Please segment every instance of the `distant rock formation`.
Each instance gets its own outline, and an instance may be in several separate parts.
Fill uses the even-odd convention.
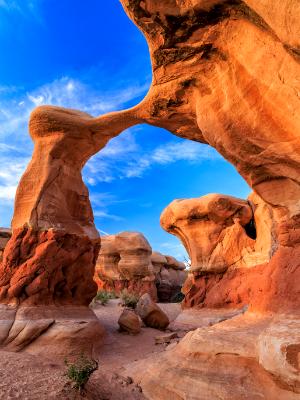
[[[157,289],[157,294],[159,302],[172,302],[181,291],[181,289],[187,277],[186,267],[185,267],[184,263],[180,262],[173,257],[162,254],[158,252],[152,252],[151,259],[152,264],[155,277],[155,281]]]
[[[157,300],[157,294],[151,260],[152,249],[146,238],[140,232],[123,232],[113,235],[103,236],[100,253],[96,265],[95,276],[94,278],[97,283],[99,288],[119,294],[125,289],[134,294],[141,295],[148,292],[154,300]]]
[[[154,301],[163,301],[167,302],[171,301],[173,296],[180,291],[186,276],[184,264],[179,262],[174,258],[170,256],[163,256],[162,254],[152,251],[151,247],[144,235],[138,232],[122,232],[115,235],[102,236],[101,248],[96,265],[95,276],[94,278],[99,288],[119,294],[125,289],[129,292],[139,295],[146,293],[150,294]]]

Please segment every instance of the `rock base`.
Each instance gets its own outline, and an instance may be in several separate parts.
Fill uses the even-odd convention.
[[[143,392],[148,399],[157,400],[180,400],[185,398],[207,400],[219,398],[223,400],[296,400],[300,398],[299,360],[300,340],[299,336],[300,320],[300,315],[279,315],[275,317],[268,315],[246,313],[208,327],[200,328],[188,333],[175,348],[160,355],[147,360],[147,374],[142,373],[143,369],[139,362],[129,365],[126,371],[142,386]]]
[[[72,359],[84,354],[88,357],[96,359],[104,337],[104,330],[92,310],[87,307],[81,306],[66,306],[62,307],[48,306],[26,307],[22,306],[18,307],[14,307],[5,305],[0,305],[0,348],[4,350],[17,352],[22,351],[41,356],[54,360],[63,361],[65,358]]]

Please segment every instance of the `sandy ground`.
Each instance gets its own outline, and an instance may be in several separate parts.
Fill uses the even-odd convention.
[[[64,375],[66,369],[65,366],[50,362],[41,358],[24,353],[18,353],[0,352],[0,400],[18,399],[25,400],[41,400],[48,399],[71,400],[84,398],[88,400],[138,400],[145,399],[140,388],[126,376],[124,366],[131,362],[143,359],[155,352],[165,351],[166,345],[155,345],[155,337],[160,336],[163,332],[153,329],[144,327],[139,335],[133,336],[118,332],[117,322],[122,309],[118,304],[118,300],[112,300],[105,306],[97,305],[93,309],[107,332],[104,344],[99,355],[99,369],[92,376],[86,388],[86,392],[83,397],[71,387]],[[160,305],[167,314],[172,322],[180,312],[180,304],[162,304]]]

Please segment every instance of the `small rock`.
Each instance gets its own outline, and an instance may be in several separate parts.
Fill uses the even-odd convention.
[[[178,337],[177,333],[175,332],[171,332],[173,333],[168,333],[168,334],[155,337],[155,344],[159,344],[170,343],[172,339],[174,339]]]
[[[169,320],[167,316],[151,298],[149,294],[147,293],[141,296],[137,304],[136,309],[137,314],[139,315],[146,326],[162,330],[166,329],[169,324]]]
[[[120,317],[119,318],[118,323],[120,327],[120,329],[131,334],[138,334],[141,330],[141,324],[138,316],[133,310],[125,309],[124,309]]]

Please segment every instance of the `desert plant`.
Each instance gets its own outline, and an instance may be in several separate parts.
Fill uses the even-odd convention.
[[[177,292],[177,293],[173,295],[171,299],[171,303],[180,303],[184,300],[185,296],[182,292]]]
[[[89,359],[82,354],[74,363],[69,363],[68,360],[65,360],[65,364],[67,367],[67,371],[65,374],[69,380],[73,382],[73,387],[81,392],[84,388],[90,377],[93,372],[98,369],[98,365],[97,361]]]
[[[127,289],[125,289],[121,292],[121,296],[122,304],[127,307],[132,308],[134,309],[136,306],[139,300],[139,296],[138,295],[133,293],[129,293]]]
[[[112,292],[108,292],[104,290],[99,290],[97,294],[94,299],[94,302],[99,302],[103,305],[106,305],[110,299],[116,298],[115,294]]]

